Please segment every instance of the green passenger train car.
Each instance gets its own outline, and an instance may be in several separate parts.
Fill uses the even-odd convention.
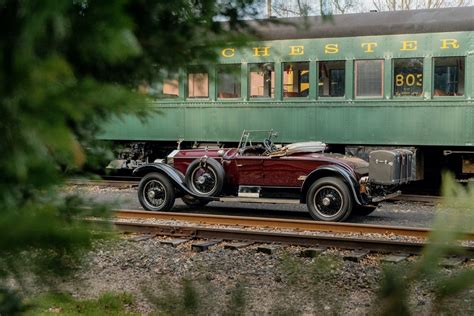
[[[220,59],[215,65],[191,65],[176,74],[169,74],[162,82],[144,88],[151,93],[150,106],[160,110],[144,123],[133,117],[110,121],[100,138],[133,144],[142,153],[134,152],[135,158],[121,157],[128,161],[135,159],[135,163],[162,157],[178,141],[187,146],[203,143],[229,144],[238,141],[242,130],[257,130],[272,129],[279,132],[278,141],[282,143],[317,140],[330,145],[331,150],[361,155],[373,149],[387,146],[408,147],[417,152],[419,177],[448,166],[461,177],[471,177],[474,170],[474,7],[341,15],[324,22],[320,17],[284,19],[284,23],[274,24],[266,20],[258,24],[260,40],[250,43],[245,47],[234,47],[230,44],[219,51]]]

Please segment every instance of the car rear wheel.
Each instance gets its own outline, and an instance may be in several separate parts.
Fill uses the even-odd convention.
[[[174,187],[167,176],[159,173],[150,173],[141,179],[138,190],[138,195],[140,203],[144,209],[151,211],[166,211],[171,210],[174,204],[175,200],[175,192]]]
[[[325,177],[314,182],[309,189],[306,200],[309,212],[313,219],[321,221],[344,221],[350,214],[352,210],[352,204],[353,204],[349,189],[345,183],[338,178],[332,177]]]
[[[221,164],[213,158],[201,158],[195,160],[188,166],[185,177],[185,182],[189,189],[192,190],[195,194],[203,196],[215,196],[219,194],[223,188],[225,172]]]

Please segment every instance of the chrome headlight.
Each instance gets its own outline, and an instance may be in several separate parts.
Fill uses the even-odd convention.
[[[167,157],[166,159],[166,163],[169,165],[173,166],[174,164],[174,159],[175,155],[180,151],[178,150],[173,150]]]

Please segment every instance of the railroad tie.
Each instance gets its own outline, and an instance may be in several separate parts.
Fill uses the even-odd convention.
[[[365,257],[365,256],[369,254],[369,251],[365,250],[357,250],[350,252],[350,253],[343,256],[343,260],[347,261],[358,262]]]
[[[318,256],[326,250],[326,248],[309,248],[301,251],[300,256],[303,257],[310,258],[314,258]]]
[[[391,254],[393,255],[388,255],[382,258],[381,257],[381,262],[388,263],[397,263],[401,262],[405,260],[409,257],[409,254]]]
[[[257,252],[259,252],[264,253],[269,255],[274,254],[277,249],[277,247],[275,246],[267,246],[263,245],[265,246],[258,246],[257,248]]]
[[[254,244],[254,242],[237,242],[233,243],[227,243],[224,245],[224,249],[235,250],[239,250],[239,249],[247,247]]]
[[[184,243],[189,241],[189,239],[172,239],[170,240],[164,240],[160,241],[160,244],[165,245],[171,246],[175,248],[180,245]]]
[[[200,243],[196,243],[191,245],[191,250],[195,252],[200,252],[205,251],[209,249],[209,247],[213,246],[223,241],[221,240],[208,240],[210,241],[205,241]]]

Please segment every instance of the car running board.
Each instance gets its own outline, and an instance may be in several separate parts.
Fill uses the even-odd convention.
[[[372,202],[375,203],[377,203],[385,200],[390,199],[397,197],[401,195],[401,191],[397,191],[395,192],[384,196],[376,197],[372,198]]]
[[[269,198],[247,197],[221,197],[216,199],[219,201],[224,202],[231,202],[252,203],[258,203],[277,204],[300,204],[300,200],[298,199],[291,199]]]

